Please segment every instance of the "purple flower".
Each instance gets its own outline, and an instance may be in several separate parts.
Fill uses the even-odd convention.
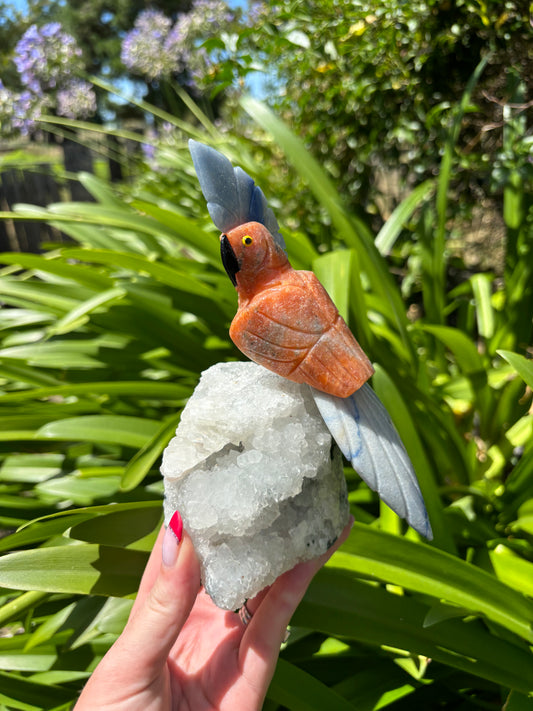
[[[122,45],[121,58],[125,66],[151,80],[164,76],[168,76],[181,71],[187,66],[191,76],[199,81],[203,80],[210,74],[213,65],[210,54],[200,46],[206,39],[217,34],[234,19],[234,14],[223,0],[196,0],[190,12],[180,14],[174,26],[165,15],[154,10],[148,10],[141,13],[135,21],[134,29],[126,35]]]
[[[172,21],[162,13],[156,10],[149,9],[140,13],[136,19],[134,24],[134,28],[145,34],[150,34],[155,37],[160,39],[164,39],[168,33],[171,27]]]
[[[86,118],[94,114],[97,110],[96,97],[91,85],[85,81],[77,79],[73,79],[62,89],[57,92],[57,110],[58,114],[74,119]]]
[[[32,25],[22,36],[15,48],[14,61],[25,89],[22,93],[10,92],[2,85],[0,89],[0,130],[3,134],[19,132],[26,135],[34,130],[37,122],[44,111],[55,107],[59,114],[71,118],[86,118],[96,112],[96,97],[90,84],[75,77],[83,70],[82,53],[74,38],[64,31],[60,23],[52,22],[42,26]]]
[[[154,10],[147,10],[140,13],[134,24],[134,29],[126,35],[122,44],[121,59],[124,65],[131,70],[143,75],[150,79],[156,79],[160,77],[169,75],[180,70],[181,66],[180,53],[175,51],[174,46],[166,47],[166,41],[172,24],[171,20],[161,13]]]
[[[82,70],[81,50],[72,36],[63,31],[59,23],[55,22],[46,24],[41,27],[33,25],[26,31],[15,47],[14,61],[21,78],[22,84],[35,94],[43,94],[49,89],[54,88],[61,82]]]
[[[181,62],[179,53],[175,52],[173,47],[168,48],[164,45],[173,22],[161,13],[154,10],[146,10],[139,15],[135,21],[134,29],[125,36],[120,56],[124,65],[133,71],[144,75],[149,79],[157,79],[162,76],[167,76],[181,69]]]
[[[145,162],[150,166],[155,169],[157,165],[156,158],[156,143],[158,138],[157,133],[154,129],[148,129],[145,134],[145,137],[151,142],[143,143],[141,144],[141,148],[144,158]]]
[[[21,93],[11,91],[5,87],[0,80],[0,132],[7,136],[18,132],[24,135],[28,135],[34,131],[36,127],[36,123],[40,116],[43,110],[48,104],[48,99],[26,90]]]
[[[172,52],[177,56],[183,55],[185,42],[186,42],[187,38],[186,32],[178,20],[172,28],[165,39],[165,47],[168,51]]]
[[[150,163],[155,160],[156,150],[155,145],[146,143],[141,143],[141,148],[146,162]]]

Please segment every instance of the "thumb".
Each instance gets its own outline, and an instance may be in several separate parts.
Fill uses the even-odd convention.
[[[162,549],[162,560],[159,572],[151,588],[140,605],[135,607],[120,639],[124,648],[129,650],[129,672],[134,679],[136,673],[132,667],[132,657],[135,657],[133,665],[144,678],[158,675],[165,664],[171,649],[193,606],[200,588],[200,568],[190,537],[183,533],[183,527],[179,513],[175,512],[164,535]],[[136,650],[135,655],[131,655],[131,650]]]

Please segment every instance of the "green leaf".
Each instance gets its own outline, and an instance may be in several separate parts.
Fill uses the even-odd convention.
[[[208,258],[211,263],[222,269],[220,258],[220,244],[215,233],[210,233],[202,230],[198,224],[187,218],[174,206],[169,210],[170,203],[166,203],[166,208],[136,199],[133,204],[136,208],[154,218],[158,224],[164,225],[171,234],[192,249]]]
[[[450,184],[452,178],[455,148],[459,138],[464,113],[470,103],[472,94],[490,58],[488,52],[479,62],[469,80],[458,105],[455,110],[451,127],[450,127],[441,162],[437,184],[436,204],[437,222],[433,242],[431,275],[433,282],[433,291],[436,308],[435,312],[441,319],[444,312],[444,286],[446,261],[443,257],[446,247],[446,225],[448,218],[448,204],[451,193]]]
[[[279,659],[267,694],[268,698],[293,711],[322,711],[329,708],[338,711],[354,711],[355,707],[340,695],[311,675],[294,665],[282,659]]]
[[[60,257],[48,255],[39,256],[31,254],[19,253],[2,253],[0,256],[0,263],[18,265],[25,269],[29,269],[44,272],[77,282],[90,288],[99,290],[108,288],[111,284],[111,280],[103,274],[98,273],[84,265],[76,265],[65,263]]]
[[[464,618],[468,616],[469,612],[467,609],[438,602],[429,610],[424,621],[424,627],[428,627],[452,618]]]
[[[63,368],[67,369],[86,368],[104,368],[106,363],[98,357],[102,350],[109,349],[121,350],[126,344],[126,339],[119,334],[106,333],[102,336],[92,339],[59,339],[47,342],[41,342],[25,345],[4,348],[0,350],[0,358],[25,361],[29,364],[44,368]]]
[[[64,455],[53,453],[46,453],[42,454],[14,455],[5,458],[0,468],[0,481],[5,481],[35,483],[42,481],[61,474],[64,461]]]
[[[533,699],[531,695],[521,694],[513,690],[509,695],[506,702],[502,708],[502,711],[533,711]]]
[[[18,359],[0,358],[0,376],[27,384],[49,386],[59,385],[60,381],[49,374],[43,373],[38,369],[18,362]]]
[[[149,439],[160,429],[158,421],[136,417],[105,415],[90,415],[63,419],[49,423],[40,428],[35,435],[36,439],[47,440],[45,439],[84,441],[103,443],[112,443],[137,448],[144,446]]]
[[[465,622],[453,619],[428,627],[423,626],[430,607],[414,598],[390,592],[385,588],[357,580],[350,571],[327,567],[317,574],[292,619],[292,624],[321,631],[326,634],[359,641],[366,645],[383,646],[422,655],[452,667],[526,693],[533,688],[533,668],[531,652],[524,646],[516,646],[490,633],[480,621]],[[339,552],[332,559],[334,565]],[[397,540],[391,536],[386,536],[391,540]]]
[[[29,609],[33,609],[48,597],[47,593],[38,591],[30,591],[17,596],[5,604],[0,609],[0,624],[3,625],[12,621],[23,619]]]
[[[192,277],[183,269],[179,269],[175,264],[169,266],[160,261],[155,262],[141,255],[134,255],[114,250],[79,249],[71,248],[65,251],[67,256],[88,262],[113,266],[133,270],[142,274],[148,274],[159,282],[196,295],[214,299],[216,293],[212,288],[196,278]]]
[[[520,505],[524,496],[533,495],[533,451],[530,447],[512,471],[506,482],[506,490],[504,495],[507,503],[507,507],[512,515]]]
[[[358,711],[372,711],[385,708],[413,693],[420,687],[420,680],[407,672],[395,661],[377,658],[373,661],[362,658],[355,673],[339,683],[333,688],[348,698]],[[435,671],[431,676],[435,678]],[[430,680],[423,679],[430,684]]]
[[[37,628],[30,637],[24,648],[25,652],[46,642],[62,627],[72,614],[76,607],[76,603],[72,603],[60,609],[58,612],[47,617],[44,623]]]
[[[404,228],[405,224],[419,205],[426,201],[433,192],[435,188],[435,180],[428,180],[414,188],[409,196],[398,205],[380,230],[375,240],[375,245],[381,255],[385,255],[389,254],[399,236]]]
[[[502,350],[498,350],[497,353],[511,365],[530,388],[533,388],[533,362],[518,354],[510,351]]]
[[[106,599],[102,607],[85,628],[76,634],[75,639],[69,640],[69,645],[71,649],[76,649],[82,646],[101,634],[107,634],[118,636],[122,631],[129,617],[133,604],[133,599],[111,598]]]
[[[20,328],[26,326],[46,324],[54,320],[53,315],[44,313],[35,310],[18,308],[16,309],[4,309],[1,314],[0,319],[0,331],[3,331],[14,328]]]
[[[189,397],[191,393],[191,388],[183,386],[170,382],[147,381],[120,381],[116,382],[100,381],[85,383],[75,383],[68,385],[62,385],[29,389],[3,394],[2,399],[3,404],[31,399],[60,398],[74,395],[79,397],[87,396],[102,399],[121,396],[133,398],[160,400],[174,400],[181,401]]]
[[[340,313],[347,322],[348,318],[350,280],[352,257],[352,250],[339,251],[341,250],[325,254],[314,260],[312,265],[313,270],[335,304]]]
[[[36,491],[49,497],[54,497],[63,501],[71,501],[76,504],[82,506],[87,506],[97,499],[107,499],[113,496],[119,491],[120,485],[120,476],[90,477],[82,477],[78,474],[65,476],[51,479],[36,486]]]
[[[533,563],[530,562],[513,553],[510,549],[505,546],[500,544],[493,550],[489,551],[490,560],[494,569],[494,571],[499,580],[522,593],[533,598]]]
[[[109,515],[132,511],[136,514],[147,509],[155,509],[160,513],[161,503],[157,501],[145,501],[126,503],[118,503],[80,508],[74,511],[69,511],[51,514],[28,522],[17,531],[0,539],[0,551],[11,550],[43,541],[64,534],[69,528],[74,528],[79,524],[96,518],[105,517]]]
[[[40,306],[49,312],[61,315],[75,307],[79,301],[68,287],[41,283],[34,281],[22,281],[9,277],[0,277],[0,293],[8,303],[14,303],[36,309]],[[86,299],[92,295],[92,291],[84,290],[83,294]]]
[[[34,682],[15,674],[0,672],[0,700],[9,705],[13,704],[15,708],[43,710],[50,710],[74,700],[77,695],[77,691],[52,684],[43,684]]]
[[[90,519],[81,520],[72,527],[69,534],[71,538],[91,543],[98,543],[115,547],[126,547],[153,532],[161,522],[162,516],[162,505],[160,501],[139,503],[135,508],[112,510],[106,514],[96,516]]]
[[[495,329],[495,321],[494,310],[491,301],[491,292],[492,280],[490,276],[486,274],[475,274],[470,279],[472,286],[476,308],[476,315],[479,334],[488,340],[493,337]]]
[[[43,541],[53,536],[60,535],[72,525],[92,516],[82,512],[67,513],[58,518],[54,517],[48,520],[44,519],[37,524],[31,523],[16,532],[4,537],[0,541],[0,551],[12,550]]]
[[[367,576],[433,596],[486,617],[527,640],[533,643],[533,603],[517,592],[486,572],[442,551],[398,537],[389,535],[356,523],[349,538],[331,564]]]
[[[104,306],[109,306],[122,300],[126,293],[126,289],[115,287],[95,295],[89,299],[81,303],[60,319],[53,325],[48,328],[48,336],[59,335],[63,335],[78,328],[88,320],[88,315],[94,311]]]
[[[509,179],[504,189],[504,205],[503,216],[506,226],[512,230],[518,230],[524,219],[524,202],[525,204],[524,194],[525,190],[523,180],[519,170],[513,169],[510,174]]]
[[[158,459],[169,442],[170,438],[174,435],[180,419],[180,415],[175,416],[164,422],[151,440],[144,445],[128,464],[122,477],[121,488],[125,491],[130,491],[141,483],[144,478]]]
[[[84,172],[82,171],[77,174],[78,179],[80,182],[95,199],[102,205],[112,208],[123,208],[124,202],[115,196],[110,186],[106,181],[102,180],[91,173]]]
[[[111,208],[89,203],[82,203],[70,202],[68,203],[56,203],[48,207],[47,219],[74,221],[117,228],[135,233],[130,244],[142,245],[145,251],[160,254],[164,251],[154,235],[175,238],[175,233],[157,221],[134,212],[124,204],[119,208]],[[129,241],[125,241],[123,247],[129,247]]]
[[[129,549],[82,543],[70,545],[43,548],[12,553],[3,556],[0,571],[0,586],[18,590],[38,590],[48,592],[73,593],[122,597],[136,592],[149,555],[145,552]]]
[[[462,372],[468,375],[484,373],[484,365],[483,360],[472,340],[462,331],[453,327],[421,324],[416,327],[434,335],[437,338],[453,353]]]

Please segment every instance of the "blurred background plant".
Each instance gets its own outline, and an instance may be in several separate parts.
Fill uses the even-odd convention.
[[[295,628],[279,664],[264,708],[317,709],[530,709],[533,686],[533,450],[531,400],[533,185],[530,88],[532,51],[529,8],[526,2],[276,2],[244,9],[212,0],[181,6],[170,4],[48,2],[38,1],[21,14],[5,12],[2,24],[0,110],[4,139],[0,161],[1,245],[0,268],[0,550],[0,707],[12,709],[66,709],[123,626],[161,520],[160,458],[202,370],[221,360],[240,357],[226,335],[236,307],[235,292],[220,264],[217,234],[208,217],[187,150],[189,136],[212,144],[252,175],[262,187],[281,224],[293,266],[315,270],[376,366],[373,385],[391,413],[415,465],[436,535],[432,546],[422,543],[347,469],[351,506],[357,522],[349,541],[318,576],[294,618]],[[81,143],[94,161],[94,171],[72,175],[49,141]],[[57,188],[53,197],[39,201],[27,178],[42,173],[43,154]],[[19,229],[47,229],[33,253],[12,251]],[[18,175],[27,194],[7,190]]]

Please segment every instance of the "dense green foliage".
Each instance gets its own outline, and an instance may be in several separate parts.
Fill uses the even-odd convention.
[[[442,145],[449,129],[450,112],[482,56],[490,52],[490,60],[464,120],[463,163],[456,166],[455,187],[460,187],[470,201],[469,189],[487,187],[494,155],[501,147],[501,132],[496,130],[502,119],[502,102],[521,103],[514,92],[522,81],[525,95],[530,95],[533,64],[529,3],[525,0],[490,1],[392,0],[367,2],[308,0],[296,3],[289,0],[278,0],[267,5],[257,43],[264,53],[266,70],[273,77],[268,100],[303,139],[336,182],[352,209],[375,211],[374,201],[383,189],[376,181],[376,168],[395,171],[410,182],[434,175],[440,159],[434,144]],[[476,165],[474,186],[471,171],[460,171]]]
[[[347,469],[351,506],[357,522],[348,542],[315,580],[294,619],[296,629],[284,651],[269,693],[267,708],[315,709],[334,708],[499,708],[508,697],[507,710],[528,708],[527,693],[532,690],[533,552],[531,523],[533,451],[529,387],[533,386],[533,367],[521,354],[531,339],[531,260],[521,259],[533,241],[531,199],[520,182],[505,194],[507,253],[505,281],[496,285],[490,273],[468,276],[451,294],[446,291],[445,227],[458,128],[452,129],[444,148],[439,178],[422,184],[398,207],[377,236],[344,206],[326,173],[285,125],[259,102],[247,99],[242,105],[269,136],[260,152],[257,141],[225,137],[202,115],[203,130],[189,128],[188,134],[208,140],[249,171],[278,202],[276,213],[282,226],[290,221],[282,200],[286,177],[276,169],[280,153],[315,198],[304,202],[328,217],[336,249],[321,254],[311,214],[308,233],[284,230],[291,260],[297,268],[314,268],[376,365],[373,385],[392,415],[414,462],[436,536],[432,546],[422,541],[397,518]],[[8,634],[1,642],[0,698],[8,708],[67,709],[87,675],[122,628],[161,518],[159,459],[201,370],[220,360],[239,356],[226,334],[236,304],[235,293],[220,264],[217,235],[208,219],[182,136],[164,156],[174,175],[173,189],[117,188],[86,174],[80,177],[96,204],[60,203],[45,209],[20,205],[14,219],[46,220],[71,236],[74,242],[38,255],[2,254],[0,378],[1,526],[14,531],[2,541],[0,624]],[[395,246],[406,228],[418,237],[420,287],[424,316],[410,322],[400,286],[388,268],[402,259]],[[457,128],[469,99],[468,92],[454,116]],[[507,131],[516,130],[511,115]],[[275,143],[276,161],[269,157]]]

